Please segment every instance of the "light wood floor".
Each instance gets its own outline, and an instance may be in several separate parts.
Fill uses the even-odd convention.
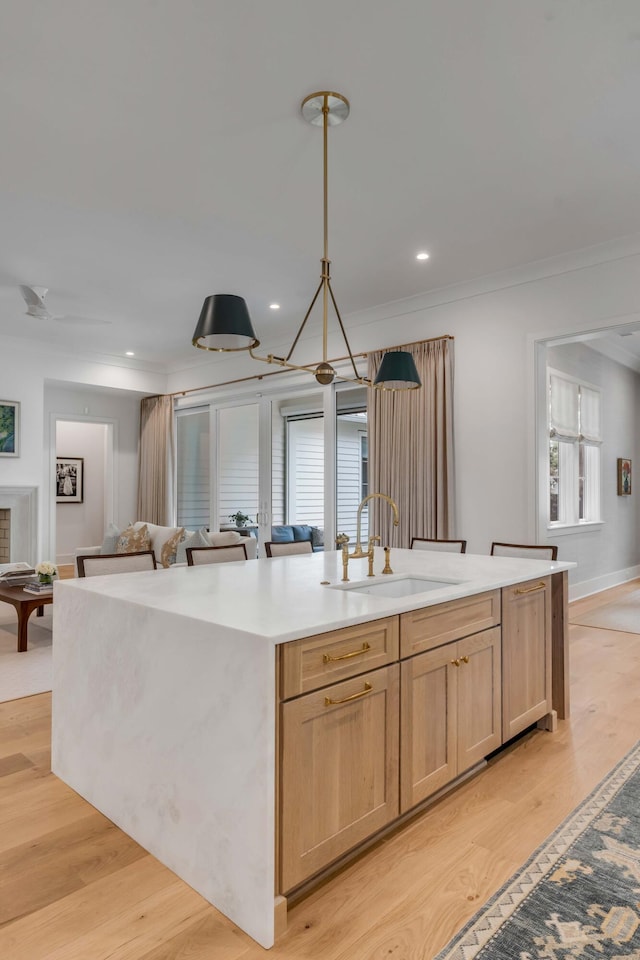
[[[289,912],[289,929],[269,954],[257,946],[199,896],[50,773],[50,695],[45,694],[0,705],[0,957],[15,960],[255,960],[269,956],[277,960],[429,960],[512,873],[640,737],[640,636],[572,625],[572,719],[560,722],[557,734],[534,731],[493,760],[483,772],[376,847]],[[570,613],[591,609],[638,588],[640,580],[572,604]]]

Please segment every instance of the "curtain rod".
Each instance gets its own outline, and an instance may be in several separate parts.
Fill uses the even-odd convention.
[[[273,371],[230,380],[219,383],[183,390],[161,395],[155,395],[145,399],[154,399],[161,396],[176,397],[181,397],[189,394],[256,380],[260,381],[268,377],[292,372],[286,368]],[[441,336],[415,341],[409,343],[379,348],[381,350],[395,350],[441,340],[454,340],[453,335],[441,335]],[[365,358],[374,351],[354,353],[353,358]],[[329,360],[331,364],[349,360],[347,355]]]

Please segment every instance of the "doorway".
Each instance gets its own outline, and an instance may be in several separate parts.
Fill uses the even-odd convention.
[[[113,464],[114,458],[113,423],[109,421],[55,417],[53,425],[50,489],[50,542],[55,562],[60,565],[74,563],[75,552],[78,547],[93,546],[102,542],[105,528],[114,516],[114,499]]]

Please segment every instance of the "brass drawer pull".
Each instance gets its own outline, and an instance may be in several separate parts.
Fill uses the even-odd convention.
[[[362,654],[369,650],[370,646],[368,642],[364,642],[360,649],[338,656],[332,656],[328,654],[323,654],[323,663],[327,664],[327,663],[340,661],[352,658]]]
[[[470,663],[469,662],[469,657],[465,655],[466,656],[461,657],[462,662],[466,664]]]
[[[454,659],[450,661],[453,666],[458,667],[460,666],[460,660],[458,659]]]
[[[359,692],[340,700],[334,700],[328,697],[325,697],[325,706],[341,704],[358,699],[368,694],[372,689],[372,684],[365,682],[363,691]]]
[[[545,588],[545,582],[540,582],[532,587],[524,588],[519,588],[515,589],[514,593],[519,595],[526,594],[540,590]]]

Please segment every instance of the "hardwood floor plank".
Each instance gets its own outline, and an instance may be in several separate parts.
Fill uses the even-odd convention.
[[[572,718],[559,723],[557,732],[530,731],[490,760],[485,770],[376,845],[289,911],[289,929],[267,953],[49,772],[50,694],[0,704],[0,957],[10,960],[267,960],[429,960],[519,866],[634,744],[640,735],[640,636],[571,624]],[[570,605],[570,619],[638,589],[637,580]]]
[[[60,898],[37,911],[4,926],[0,931],[0,955],[16,960],[50,960],[59,949],[66,960],[70,960],[72,944],[104,923],[112,922],[114,918],[133,909],[131,916],[131,936],[136,924],[136,916],[143,911],[143,903],[161,891],[178,887],[184,890],[190,890],[168,870],[148,855],[113,874]],[[89,954],[85,954],[82,960],[98,960]]]
[[[33,768],[33,762],[22,753],[16,753],[0,758],[0,779],[15,772]]]
[[[42,960],[100,960],[138,960],[140,953],[161,944],[173,931],[179,931],[210,910],[211,906],[175,876],[173,883],[143,899],[133,902],[73,940],[66,942],[54,950],[48,949],[42,956]],[[35,955],[40,960],[40,954]]]
[[[0,854],[0,924],[31,913],[59,899],[148,855],[143,849],[98,812],[92,812],[69,825],[44,835],[38,841],[16,845]]]
[[[250,939],[216,911],[211,908],[195,919],[176,935],[159,944],[146,953],[136,956],[136,960],[234,960],[243,955],[250,944]],[[264,949],[262,953],[265,957],[269,955]]]

